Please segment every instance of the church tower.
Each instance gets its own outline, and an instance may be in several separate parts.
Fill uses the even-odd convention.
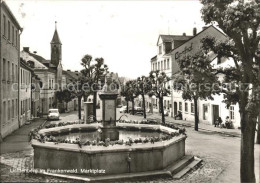
[[[57,23],[55,20],[55,30],[52,40],[50,44],[51,44],[51,64],[53,64],[56,68],[59,64],[60,61],[61,63],[62,58],[62,44],[59,37],[57,30]]]
[[[56,83],[59,84],[55,86],[56,88],[54,89],[62,89],[62,62],[62,44],[59,37],[57,30],[57,23],[55,20],[55,31],[52,40],[50,44],[51,44],[51,62],[49,63],[53,64],[56,70]]]

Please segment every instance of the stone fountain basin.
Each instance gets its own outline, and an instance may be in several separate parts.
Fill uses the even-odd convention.
[[[32,145],[34,149],[34,168],[61,170],[72,170],[78,174],[86,174],[86,170],[101,170],[102,173],[87,173],[88,175],[95,176],[99,176],[106,175],[115,174],[132,173],[162,170],[174,164],[178,160],[182,158],[185,154],[185,143],[186,135],[181,135],[170,139],[170,140],[152,143],[143,143],[145,144],[138,143],[131,146],[123,145],[115,145],[106,147],[102,146],[82,146],[82,149],[76,144],[61,143],[57,144],[50,142],[41,143],[35,140],[32,141]],[[61,133],[71,131],[81,131],[93,129],[97,129],[103,126],[100,124],[76,124],[40,130],[39,133],[45,134],[52,133]],[[164,126],[158,125],[134,124],[117,123],[117,126],[129,128],[150,129],[159,130],[163,132],[168,133],[176,132],[176,130]]]

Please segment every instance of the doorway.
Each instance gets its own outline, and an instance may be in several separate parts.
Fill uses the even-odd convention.
[[[217,119],[219,116],[219,105],[212,105],[213,109],[212,107],[213,112],[212,110],[213,114],[212,118],[213,117],[212,125],[213,123],[214,125],[214,123]]]
[[[178,115],[177,114],[177,102],[174,102],[174,116]]]

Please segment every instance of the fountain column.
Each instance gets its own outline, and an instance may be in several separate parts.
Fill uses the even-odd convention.
[[[102,102],[101,104],[102,111],[101,109],[102,115],[102,122],[103,126],[101,136],[101,140],[104,141],[108,138],[112,141],[120,139],[119,138],[119,133],[117,129],[116,128],[116,101],[118,94],[118,92],[115,84],[111,82],[113,81],[112,80],[111,76],[107,76],[105,85],[99,96]]]

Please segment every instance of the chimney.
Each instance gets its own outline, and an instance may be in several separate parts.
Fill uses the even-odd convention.
[[[186,36],[186,33],[183,33],[183,36]]]
[[[29,52],[29,47],[23,47],[23,51],[28,52],[29,54],[30,50]]]
[[[194,37],[197,33],[197,30],[195,26],[193,29],[193,35]]]
[[[34,54],[37,54],[37,51],[33,51]]]

